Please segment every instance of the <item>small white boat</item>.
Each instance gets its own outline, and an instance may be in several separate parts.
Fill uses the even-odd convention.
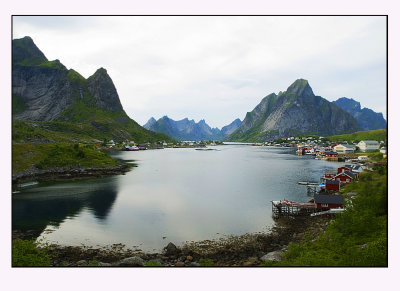
[[[21,184],[18,184],[17,187],[22,188],[33,186],[38,184],[38,183],[37,181],[34,181],[25,183]]]

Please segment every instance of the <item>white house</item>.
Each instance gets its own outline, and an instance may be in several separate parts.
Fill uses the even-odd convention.
[[[379,150],[379,148],[380,144],[377,141],[373,140],[363,140],[365,141],[360,141],[357,145],[358,148],[359,146],[360,151],[365,152],[369,152],[377,150]]]
[[[347,144],[338,144],[340,145],[336,145],[333,149],[335,152],[340,153],[353,153],[355,150],[355,146]]]
[[[358,160],[363,161],[369,160],[368,156],[358,156]]]

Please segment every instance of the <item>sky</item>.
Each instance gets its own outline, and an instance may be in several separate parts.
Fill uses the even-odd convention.
[[[315,94],[333,102],[343,96],[359,101],[362,106],[386,114],[386,18],[382,16],[107,16],[13,16],[13,38],[30,36],[49,60],[59,59],[68,69],[72,68],[88,79],[99,67],[106,68],[116,87],[122,104],[127,114],[141,125],[145,124],[150,117],[159,118],[166,115],[175,120],[187,117],[196,121],[203,119],[212,127],[223,127],[237,118],[243,119],[267,94],[286,90],[297,78],[307,79]]]

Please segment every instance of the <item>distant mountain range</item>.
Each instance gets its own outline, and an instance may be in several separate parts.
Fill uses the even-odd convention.
[[[12,112],[13,118],[23,120],[62,122],[77,124],[81,124],[92,137],[97,139],[110,138],[117,140],[134,140],[140,142],[170,140],[168,136],[150,131],[140,126],[126,114],[122,106],[116,89],[110,77],[104,68],[98,69],[93,75],[86,79],[72,69],[68,70],[59,60],[49,61],[34,43],[30,37],[12,40]]]
[[[217,128],[211,128],[204,120],[200,120],[197,124],[194,120],[190,120],[187,118],[177,121],[171,119],[167,116],[165,116],[157,120],[152,117],[143,127],[150,130],[157,132],[166,134],[172,138],[179,141],[188,140],[221,140],[231,133],[239,127],[241,123],[240,119],[234,120],[230,125],[224,126],[221,130]]]
[[[284,92],[277,94],[273,93],[263,98],[261,102],[250,112],[247,113],[245,118],[239,128],[226,138],[227,141],[265,141],[285,137],[304,134],[331,135],[345,133],[351,133],[362,129],[354,118],[347,112],[335,104],[321,97],[314,94],[307,80],[302,79],[298,79]]]
[[[356,120],[363,130],[387,129],[387,123],[382,114],[383,113],[377,113],[370,109],[366,108],[361,109],[361,103],[349,98],[343,97],[333,102],[344,110],[351,114]]]

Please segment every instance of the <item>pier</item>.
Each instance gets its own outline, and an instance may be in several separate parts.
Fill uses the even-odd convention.
[[[293,216],[310,215],[311,213],[315,213],[317,209],[315,203],[302,203],[291,201],[285,199],[282,201],[271,201],[272,205],[272,211],[273,215],[275,218],[283,216]]]
[[[299,181],[298,184],[302,185],[315,186],[319,186],[320,184],[321,183],[313,182],[309,182]]]

